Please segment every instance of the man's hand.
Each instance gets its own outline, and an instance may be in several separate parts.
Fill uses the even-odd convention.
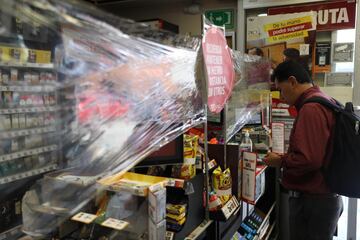
[[[281,156],[278,154],[270,152],[271,153],[269,153],[264,157],[263,162],[267,165],[271,167],[280,167],[282,162]]]

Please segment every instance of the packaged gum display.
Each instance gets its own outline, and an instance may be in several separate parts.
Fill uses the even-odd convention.
[[[216,193],[216,194],[220,199],[223,205],[230,199],[232,194],[231,189],[232,185],[231,178],[231,173],[229,168],[228,168],[224,171],[222,171],[220,166],[213,171],[212,178],[213,188]]]
[[[171,219],[167,218],[166,222],[167,220],[167,223],[175,224],[179,225],[183,225],[186,221],[186,217],[183,217],[183,218],[179,220],[175,220],[170,218]]]
[[[179,215],[175,214],[167,213],[166,214],[167,219],[171,219],[176,221],[180,221],[181,219],[185,218],[186,213],[185,212]]]
[[[167,205],[166,203],[166,211],[171,214],[176,214],[174,215],[178,214],[179,215],[185,212],[186,208],[186,204],[172,204],[168,203]]]

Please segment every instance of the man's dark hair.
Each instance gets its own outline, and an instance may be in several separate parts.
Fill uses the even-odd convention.
[[[259,56],[263,57],[264,55],[264,53],[262,49],[258,47],[255,47],[248,49],[248,52],[251,50],[255,49],[256,55]]]
[[[293,60],[298,60],[300,57],[300,53],[298,49],[292,48],[288,48],[283,51],[283,55],[287,57],[290,61],[290,59]]]
[[[287,81],[290,76],[294,76],[296,79],[298,83],[311,83],[313,82],[310,76],[303,66],[294,60],[288,60],[286,61],[281,63],[275,68],[271,77],[272,81],[278,80],[278,82],[282,82]]]

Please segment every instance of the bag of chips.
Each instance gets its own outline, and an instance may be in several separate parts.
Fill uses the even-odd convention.
[[[223,205],[231,198],[232,194],[231,187],[232,187],[231,174],[230,169],[228,168],[224,171],[223,172],[220,166],[213,171],[212,178],[212,182],[213,188],[216,193],[216,194],[220,199]]]

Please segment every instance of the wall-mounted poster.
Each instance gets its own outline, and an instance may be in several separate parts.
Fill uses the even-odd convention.
[[[336,43],[334,44],[333,45],[333,61],[336,62],[351,62],[353,61],[354,43]]]
[[[248,17],[247,20],[247,40],[246,38],[247,49],[250,49],[254,47],[258,47],[262,49],[264,53],[264,56],[271,60],[275,66],[283,61],[283,51],[287,48],[295,48],[300,50],[301,45],[305,46],[302,56],[306,56],[315,41],[316,33],[316,12],[303,12],[301,13],[297,13],[277,15],[256,17]],[[304,65],[308,65],[307,63],[308,59],[303,58]]]
[[[314,72],[317,73],[327,73],[331,71],[331,46],[331,42],[318,42],[317,44],[316,42],[315,55],[315,61]]]

